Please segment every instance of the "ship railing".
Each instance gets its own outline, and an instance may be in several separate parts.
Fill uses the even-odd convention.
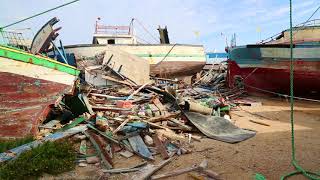
[[[103,34],[120,35],[131,35],[131,33],[130,26],[116,26],[104,25],[100,25],[96,24],[95,29],[95,34]]]
[[[9,46],[25,50],[26,51],[28,51],[30,47],[31,44],[25,39],[23,34],[22,32],[12,31],[8,31],[0,30],[0,44],[2,45]]]
[[[304,29],[305,27],[316,26],[320,26],[320,19],[315,19],[307,21],[306,21],[302,23],[298,24],[295,27],[294,25],[294,29]],[[278,37],[285,31],[278,33],[274,35],[259,42],[258,44],[264,44],[277,39],[277,37]]]

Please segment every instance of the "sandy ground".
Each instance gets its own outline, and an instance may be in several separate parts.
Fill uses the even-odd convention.
[[[251,97],[264,105],[255,107],[247,106],[243,106],[232,111],[231,117],[235,124],[243,128],[251,129],[257,131],[256,136],[246,141],[235,144],[230,144],[218,141],[212,139],[204,138],[199,142],[193,142],[191,148],[193,152],[190,154],[182,155],[159,171],[158,174],[169,172],[175,169],[179,169],[192,166],[194,164],[199,164],[202,160],[207,159],[209,163],[208,168],[220,174],[223,179],[232,180],[246,180],[253,179],[255,173],[262,173],[268,180],[279,179],[283,175],[294,170],[290,163],[291,156],[290,108],[288,102],[284,99]],[[300,101],[295,103],[295,116],[296,152],[297,158],[301,166],[314,172],[320,172],[320,103],[313,103]],[[63,174],[57,177],[47,177],[44,179],[71,179],[76,177],[76,179],[98,179],[102,174],[96,166],[92,165],[87,167],[77,167],[74,171]],[[140,157],[132,157],[128,160],[123,157],[117,156],[114,158],[115,168],[126,167],[137,164],[142,161]],[[135,174],[132,173],[108,177],[110,179],[129,179]],[[169,178],[172,179],[180,180],[190,179],[195,179],[187,174]],[[266,126],[250,122],[249,120],[254,120],[268,124],[271,126]],[[296,176],[288,179],[306,179],[301,176]],[[158,154],[156,164],[161,160]]]

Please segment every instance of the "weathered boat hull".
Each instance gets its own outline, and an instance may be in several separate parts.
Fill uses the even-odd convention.
[[[150,64],[150,74],[155,76],[164,77],[173,77],[186,76],[193,75],[201,70],[205,64],[206,60],[203,46],[195,45],[184,45],[176,44],[178,45],[166,44],[137,44],[139,45],[129,44],[102,45],[96,44],[86,44],[81,45],[73,45],[64,47],[67,54],[74,54],[76,58],[80,56],[92,57],[98,54],[107,50],[105,46],[115,46],[121,50],[137,56],[148,60]]]
[[[0,128],[0,138],[20,138],[29,135],[36,135],[38,131],[38,126],[45,118],[49,110],[48,106],[56,101],[60,95],[71,92],[77,75],[80,72],[74,68],[43,57],[37,56],[24,52],[0,46]]]
[[[249,93],[263,93],[265,94],[278,93],[290,95],[290,49],[287,47],[264,47],[254,46],[256,47],[241,46],[229,49],[229,58],[228,62],[229,66],[228,82],[230,87],[234,87],[237,83],[236,81],[240,79]],[[320,46],[316,46],[296,45],[293,52],[294,62],[294,92],[295,96],[310,97],[320,99]]]

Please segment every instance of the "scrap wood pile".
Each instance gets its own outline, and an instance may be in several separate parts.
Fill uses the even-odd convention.
[[[226,86],[227,68],[227,64],[223,63],[219,63],[221,64],[210,64],[206,65],[200,74],[201,78],[197,80],[194,84],[195,85],[197,85],[201,87],[209,89],[213,91],[228,91],[228,89]]]
[[[134,172],[133,179],[157,179],[174,176],[188,172],[195,171],[212,179],[219,179],[218,174],[206,169],[207,162],[184,169],[178,170],[168,174],[154,175],[155,172],[179,156],[192,152],[192,142],[201,141],[202,135],[221,141],[229,143],[234,143],[242,141],[254,136],[255,132],[238,128],[233,124],[229,112],[236,104],[221,95],[217,95],[209,90],[201,88],[184,87],[176,81],[168,81],[161,84],[148,82],[140,86],[133,86],[115,85],[111,87],[94,87],[90,86],[82,87],[82,91],[77,96],[84,107],[82,115],[63,125],[57,120],[52,120],[41,126],[39,140],[25,146],[30,147],[38,145],[45,141],[50,141],[68,137],[78,143],[77,149],[79,166],[86,166],[92,163],[102,168],[103,172],[107,174]],[[135,155],[147,161],[140,164],[125,168],[114,168],[115,157],[120,155],[129,159]],[[12,154],[1,153],[0,158],[2,162],[13,159]],[[21,147],[12,151],[17,156],[28,148]],[[75,114],[76,108],[69,108],[65,96],[63,106]],[[163,159],[159,164],[151,165],[157,155]]]

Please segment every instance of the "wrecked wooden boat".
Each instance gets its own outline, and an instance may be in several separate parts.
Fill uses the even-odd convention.
[[[262,94],[289,94],[290,78],[290,34],[289,30],[286,30],[258,44],[232,47],[228,48],[229,60],[228,59],[229,68],[228,79],[230,87],[241,86],[245,88],[249,92]],[[313,21],[306,22],[293,28],[293,50],[294,72],[294,88],[295,96],[308,97],[320,99],[320,42],[319,37],[320,33],[319,20],[311,20]]]
[[[55,31],[52,26],[57,22],[57,19],[53,19],[43,26],[33,39],[32,47],[27,51],[17,48],[23,46],[12,41],[16,37],[11,37],[6,45],[0,45],[0,132],[0,138],[18,138],[37,134],[39,124],[43,122],[50,109],[48,105],[53,104],[62,95],[73,91],[74,84],[79,72],[75,67],[57,61],[42,55],[37,55],[50,46],[50,41],[56,37]],[[6,32],[2,31],[2,34]]]
[[[122,51],[132,54],[148,61],[150,65],[150,75],[158,77],[174,77],[191,76],[201,71],[206,62],[204,47],[200,45],[174,44],[170,44],[166,28],[159,28],[160,38],[160,44],[147,44],[141,43],[133,33],[132,26],[107,26],[96,23],[95,27],[95,31],[92,44],[83,44],[64,46],[65,51],[68,57],[74,57],[76,62],[81,57],[92,57],[105,51],[107,55],[109,53],[105,47],[107,46],[115,47]]]

